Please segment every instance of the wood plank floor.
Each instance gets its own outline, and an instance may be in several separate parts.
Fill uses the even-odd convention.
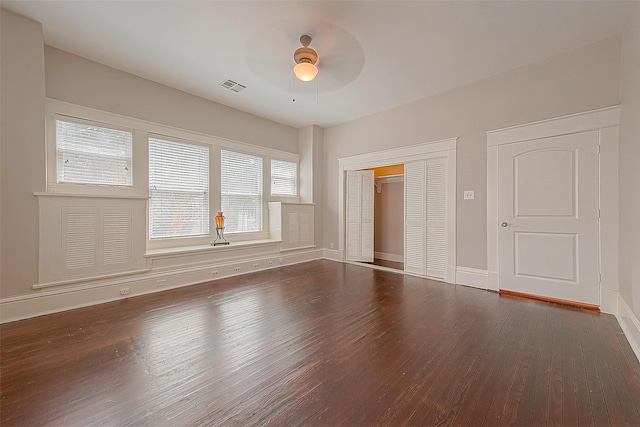
[[[562,425],[573,426],[640,425],[640,366],[614,317],[546,303],[502,297],[494,293],[330,261],[316,261],[2,325],[0,362],[1,376],[0,422],[2,426],[206,426],[300,426],[449,425],[472,426],[521,425]]]
[[[403,271],[404,269],[404,263],[402,262],[398,262],[386,260],[385,259],[375,258],[373,264],[376,265],[390,268]]]

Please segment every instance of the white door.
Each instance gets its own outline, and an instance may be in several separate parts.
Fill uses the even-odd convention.
[[[448,231],[447,222],[448,202],[447,191],[448,157],[438,157],[430,159],[405,164],[405,271],[412,273],[440,279],[446,279],[448,249]]]
[[[426,275],[426,161],[419,161],[405,164],[404,190],[405,202],[405,227],[404,270],[407,272],[420,275]]]
[[[500,146],[498,156],[499,172],[498,177],[499,251],[500,289],[596,305],[600,305],[598,220],[599,212],[599,171],[598,132],[594,131],[504,145]]]
[[[427,180],[426,185],[426,246],[427,250],[426,263],[426,276],[445,280],[447,267],[448,239],[447,214],[447,208],[448,204],[447,197],[448,158],[435,158],[426,160],[426,176]]]
[[[370,170],[368,171],[347,171],[346,222],[346,259],[349,261],[370,262],[374,262],[374,172]]]

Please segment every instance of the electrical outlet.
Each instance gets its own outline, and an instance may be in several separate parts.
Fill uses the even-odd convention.
[[[119,295],[126,295],[130,294],[130,288],[126,287],[128,288],[121,288],[119,293],[121,294]]]
[[[213,276],[218,276],[219,272],[216,270],[214,271],[212,271],[211,274]]]
[[[330,244],[330,249],[334,249],[334,244],[332,241]]]
[[[161,279],[157,280],[157,286],[162,286],[166,284],[166,280],[165,279]]]
[[[465,190],[463,194],[463,199],[466,200],[473,200],[475,199],[475,195],[473,190]]]
[[[235,272],[240,272],[241,268],[239,267],[235,267]]]
[[[254,263],[253,266],[253,268],[258,268],[259,264],[258,263]]]
[[[268,265],[273,265],[273,260],[269,260],[268,263]]]

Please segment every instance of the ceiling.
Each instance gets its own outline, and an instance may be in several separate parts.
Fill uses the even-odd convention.
[[[316,124],[327,127],[375,113],[580,47],[621,33],[631,2],[611,1],[459,1],[375,1],[166,1],[3,1],[1,7],[42,22],[45,43],[118,69],[245,111],[295,127]],[[299,36],[306,33],[314,37],[311,45],[319,54],[319,76],[312,82],[304,83],[293,79],[293,51],[300,46]],[[240,92],[234,92],[219,85],[228,78],[247,86]]]

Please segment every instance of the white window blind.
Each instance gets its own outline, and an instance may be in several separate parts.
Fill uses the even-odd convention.
[[[71,183],[118,186],[132,186],[132,132],[124,130],[102,127],[86,122],[75,122],[55,119],[56,135],[56,157],[57,183]]]
[[[225,223],[225,232],[229,233],[238,232],[247,232],[262,231],[263,161],[260,157],[223,150],[221,150],[221,208],[226,218]]]
[[[160,238],[197,236],[209,234],[209,150],[207,146],[149,138],[149,187],[150,191],[149,214],[149,233],[151,239]]]
[[[293,197],[297,196],[297,163],[293,162],[276,160],[271,160],[271,194],[274,196],[289,196]]]

